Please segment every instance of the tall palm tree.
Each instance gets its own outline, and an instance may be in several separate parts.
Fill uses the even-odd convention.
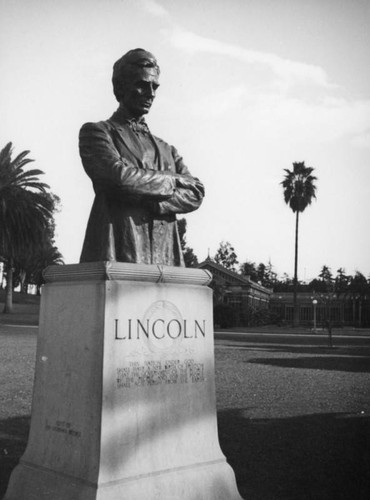
[[[293,291],[293,300],[294,312],[293,321],[295,326],[297,326],[299,322],[299,313],[297,305],[297,286],[298,280],[297,276],[298,256],[298,239],[299,217],[299,213],[304,211],[309,204],[311,204],[313,198],[316,198],[316,190],[315,181],[318,179],[312,175],[314,168],[310,167],[306,167],[304,162],[294,162],[292,171],[288,169],[283,169],[286,173],[284,180],[281,183],[284,190],[284,199],[285,201],[296,215],[295,238],[295,261],[294,268]]]
[[[43,235],[52,217],[54,206],[53,198],[46,190],[50,187],[39,180],[38,176],[44,173],[40,170],[36,169],[25,171],[24,167],[33,160],[26,158],[30,151],[23,151],[12,161],[12,144],[10,141],[0,152],[0,256],[5,265],[7,280],[7,287],[4,312],[12,312],[13,268],[15,261],[39,244],[43,239]]]

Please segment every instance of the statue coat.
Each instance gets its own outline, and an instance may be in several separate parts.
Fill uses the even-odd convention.
[[[176,221],[176,215],[193,211],[199,207],[203,198],[203,192],[199,189],[188,189],[176,187],[176,174],[192,177],[175,148],[149,133],[143,135],[133,130],[132,123],[122,117],[118,110],[109,120],[96,123],[87,123],[81,127],[79,139],[80,154],[85,171],[92,180],[95,196],[86,231],[80,262],[105,261],[110,260],[124,262],[184,266],[184,263]]]

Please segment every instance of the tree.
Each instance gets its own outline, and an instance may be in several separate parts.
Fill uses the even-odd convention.
[[[271,263],[270,261],[267,265],[261,262],[258,266],[257,270],[258,276],[258,282],[262,285],[271,289],[276,281],[276,273],[273,272]]]
[[[37,286],[37,294],[40,295],[40,291],[41,287],[44,283],[43,274],[43,270],[47,267],[51,265],[59,265],[64,264],[63,257],[56,246],[53,245],[51,241],[49,241],[38,251],[36,256],[31,265],[28,269],[28,282]]]
[[[187,221],[184,217],[178,220],[178,228],[180,240],[181,247],[186,267],[193,267],[197,266],[198,262],[198,258],[194,253],[193,249],[187,245],[186,235],[187,225]]]
[[[324,265],[323,266],[319,274],[319,278],[324,282],[326,283],[334,281],[333,280],[333,276],[331,270],[328,266]]]
[[[248,276],[252,281],[257,282],[258,280],[258,274],[255,262],[247,261],[245,263],[241,264],[240,269],[240,273],[244,276]]]
[[[298,279],[297,275],[298,257],[298,239],[299,217],[299,213],[304,211],[309,204],[311,204],[313,198],[316,198],[316,189],[315,182],[317,178],[311,174],[315,170],[311,167],[306,167],[304,162],[294,162],[292,172],[288,169],[283,169],[286,173],[284,180],[281,183],[283,187],[284,200],[296,215],[295,234],[295,253],[294,276],[293,282],[294,286],[293,291],[294,321],[294,326],[298,325],[299,319],[299,314],[297,304],[297,287]]]
[[[340,294],[346,294],[349,290],[349,285],[351,277],[345,274],[345,269],[340,267],[337,271],[337,275],[335,279],[335,288],[337,293]]]
[[[323,280],[315,278],[308,284],[308,291],[310,291],[314,293],[325,293],[327,290],[327,286],[325,282]]]
[[[277,278],[277,274],[273,271],[273,267],[271,262],[269,261],[267,265],[261,262],[257,267],[254,262],[248,261],[240,265],[240,274],[244,276],[248,276],[253,282],[259,283],[263,286],[269,288],[273,288],[278,282]]]
[[[55,238],[55,225],[54,216],[51,216],[47,222],[47,228],[43,233],[43,237],[39,244],[33,253],[29,254],[24,266],[23,258],[21,265],[25,275],[25,285],[30,284],[36,285],[38,296],[41,292],[41,287],[44,283],[43,274],[43,270],[50,265],[59,265],[64,264],[63,257],[55,245],[54,236]],[[47,193],[47,195],[53,199],[53,214],[58,211],[60,203],[59,197],[52,193]]]
[[[236,255],[234,247],[228,242],[221,241],[218,249],[214,257],[215,262],[221,265],[227,269],[234,271],[236,271],[236,267],[238,263],[237,255]]]
[[[258,282],[259,282],[265,287],[269,288],[273,288],[277,283],[277,274],[273,271],[273,267],[271,262],[270,260],[266,266],[263,262],[259,264],[257,269],[258,277]]]
[[[313,287],[314,298],[320,303],[325,305],[326,312],[325,313],[325,324],[328,331],[328,343],[329,347],[333,347],[332,334],[332,306],[333,302],[337,297],[335,286],[335,281],[332,274],[331,270],[327,265],[323,265],[321,270],[319,274],[319,279],[312,280],[308,287]]]
[[[352,294],[352,299],[354,303],[354,310],[355,308],[355,304],[358,300],[358,321],[354,317],[355,324],[356,322],[361,329],[362,325],[362,308],[363,302],[365,298],[370,292],[370,283],[362,273],[358,271],[356,271],[355,275],[351,277],[349,284],[349,289]]]
[[[12,144],[10,141],[0,152],[0,255],[5,265],[7,281],[4,313],[12,312],[13,271],[16,262],[39,246],[44,239],[44,235],[53,213],[54,205],[53,196],[46,190],[50,187],[39,180],[38,176],[44,173],[40,170],[36,169],[25,171],[24,167],[33,160],[26,158],[30,151],[23,151],[12,161]]]
[[[258,266],[257,269],[258,280],[257,281],[261,284],[263,284],[265,281],[267,277],[266,274],[266,266],[265,264],[261,262]]]
[[[275,293],[280,292],[291,292],[293,286],[293,282],[291,278],[287,273],[283,273],[283,275],[280,279],[276,278],[276,280],[273,286],[274,290]]]

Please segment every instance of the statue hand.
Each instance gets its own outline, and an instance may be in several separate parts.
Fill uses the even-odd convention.
[[[189,189],[195,192],[200,192],[204,197],[204,187],[200,180],[196,178],[189,176],[181,175],[177,175],[176,178],[176,187],[179,187],[185,189]]]

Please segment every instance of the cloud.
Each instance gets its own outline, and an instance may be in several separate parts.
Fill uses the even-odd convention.
[[[258,140],[268,141],[277,145],[281,143],[306,145],[332,143],[338,140],[346,139],[354,147],[363,149],[370,148],[370,100],[353,100],[328,97],[305,100],[276,91],[262,92],[242,84],[219,90],[209,89],[207,93],[203,92],[191,101],[186,101],[182,103],[181,113],[188,113],[198,118],[203,117],[211,121],[221,118],[233,122],[233,131],[241,140],[246,133]]]
[[[155,17],[161,18],[165,18],[169,19],[170,15],[168,11],[161,5],[154,0],[140,0],[139,5],[142,9],[143,10],[152,15]]]
[[[141,0],[140,4],[147,14],[167,20],[167,29],[162,32],[169,44],[176,49],[193,54],[216,55],[269,71],[275,78],[262,88],[251,87],[244,79],[223,89],[208,89],[205,94],[197,86],[197,98],[192,97],[191,103],[185,100],[182,104],[176,103],[177,108],[182,106],[194,116],[206,116],[214,118],[224,116],[230,118],[236,110],[235,121],[243,120],[243,126],[247,126],[275,140],[281,140],[289,136],[292,141],[323,143],[347,137],[353,147],[370,148],[369,132],[370,128],[370,101],[349,99],[333,97],[333,90],[337,94],[338,87],[329,81],[328,75],[322,67],[298,61],[289,60],[272,53],[250,50],[241,46],[198,35],[176,24],[168,11],[155,0]],[[298,94],[291,89],[298,85]],[[322,92],[328,95],[323,98]]]
[[[347,138],[354,147],[370,147],[369,135],[370,125],[370,101],[366,100],[353,101],[345,99],[324,98],[315,102],[309,102],[279,94],[274,95],[255,95],[253,100],[249,103],[247,112],[243,114],[253,121],[253,126],[256,132],[279,141],[284,140],[288,137],[290,142],[298,142],[304,144],[319,144],[331,142]]]
[[[169,41],[175,48],[194,53],[203,53],[214,54],[239,60],[247,64],[256,64],[269,69],[277,78],[277,86],[281,89],[287,89],[297,83],[309,83],[321,87],[332,87],[328,80],[327,74],[321,67],[313,65],[282,58],[272,53],[249,50],[239,46],[204,37],[183,28],[174,22],[168,10],[154,0],[141,0],[138,5],[146,12],[151,15],[158,18],[166,19],[169,24],[169,30],[161,31],[168,37]]]
[[[328,81],[328,78],[324,70],[320,67],[304,63],[297,62],[282,58],[274,54],[250,50],[234,45],[203,37],[175,26],[170,35],[170,42],[177,48],[193,53],[200,52],[220,55],[233,58],[248,64],[258,64],[269,68],[279,80],[282,87],[288,87],[296,83],[310,83],[322,87],[331,87]]]

